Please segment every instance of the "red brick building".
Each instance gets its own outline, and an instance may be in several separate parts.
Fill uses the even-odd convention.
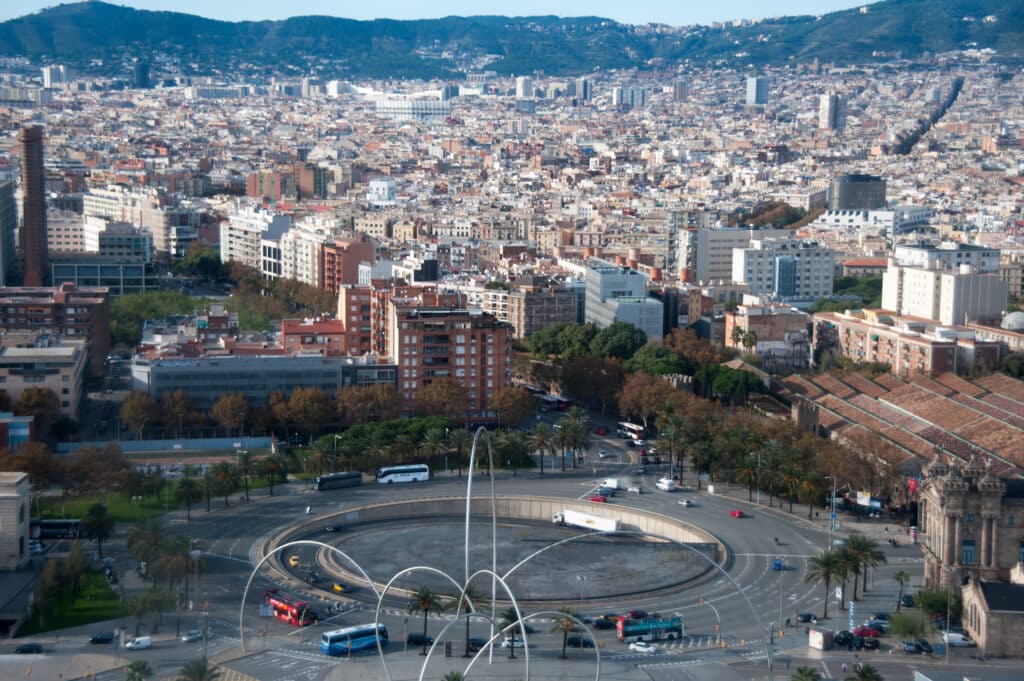
[[[374,262],[375,243],[364,235],[360,240],[344,241],[321,244],[319,255],[319,272],[320,280],[317,285],[321,289],[337,293],[341,290],[342,286],[358,284],[359,265],[363,262]]]
[[[349,335],[342,320],[309,320],[287,319],[281,321],[281,344],[284,349],[291,352],[317,353],[325,355],[344,355],[348,353],[348,347]]]

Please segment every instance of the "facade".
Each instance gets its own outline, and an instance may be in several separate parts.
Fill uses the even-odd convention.
[[[104,363],[110,347],[110,328],[109,291],[105,288],[81,288],[73,284],[65,283],[58,287],[0,287],[0,326],[7,330],[51,330],[67,338],[87,338],[89,342],[88,353],[88,374],[91,379],[102,379],[106,374]]]
[[[18,216],[14,192],[15,184],[9,181],[0,181],[0,286],[5,286],[12,283],[15,271],[16,255],[15,237],[16,233]]]
[[[664,321],[664,303],[659,299],[652,297],[617,297],[602,302],[594,307],[595,319],[594,323],[604,328],[615,322],[621,322],[630,324],[644,332],[648,340],[659,340],[663,339]]]
[[[1001,253],[999,263],[999,279],[1007,285],[1007,289],[1008,295],[1017,298],[1024,296],[1024,259],[1024,255],[1019,250],[1011,253]],[[2,196],[0,196],[0,201],[2,201]]]
[[[1000,355],[1000,342],[980,339],[971,328],[963,327],[938,327],[934,320],[906,319],[900,318],[885,310],[857,310],[844,313],[824,312],[814,314],[813,333],[813,345],[816,356],[823,351],[832,351],[855,362],[875,362],[888,364],[892,373],[904,377],[917,373],[935,375],[948,372],[965,373],[976,367],[992,367],[998,363]]]
[[[313,353],[327,355],[345,355],[348,351],[348,334],[342,320],[307,320],[287,319],[281,321],[281,347],[292,353]]]
[[[873,210],[886,207],[886,182],[881,177],[861,174],[849,174],[837,177],[830,183],[829,192],[829,203],[828,207],[830,211]]]
[[[281,234],[291,227],[292,222],[290,216],[274,214],[270,211],[265,211],[257,207],[248,206],[230,215],[220,226],[220,245],[221,259],[222,263],[237,262],[262,272],[266,269],[263,262],[265,258],[274,259],[274,254],[266,254],[261,248],[264,236],[271,240],[279,239]],[[276,260],[280,263],[280,253],[276,253]]]
[[[11,453],[15,453],[20,446],[32,440],[35,432],[33,416],[16,416],[11,412],[0,412],[0,443]]]
[[[517,99],[525,99],[533,97],[533,87],[531,78],[528,76],[518,76],[515,81],[515,95]]]
[[[23,472],[0,472],[0,569],[11,571],[22,568],[31,562],[31,554],[29,547],[30,513],[29,509],[31,488],[27,474]]]
[[[450,101],[446,101],[438,97],[421,97],[394,95],[377,97],[374,102],[377,114],[380,116],[396,122],[409,121],[427,121],[446,117],[451,115],[452,106]]]
[[[733,250],[737,248],[749,248],[752,239],[780,237],[792,234],[791,230],[767,229],[762,230],[739,228],[715,227],[713,228],[684,229],[679,231],[677,263],[682,281],[691,283],[715,281],[731,281],[733,273]]]
[[[1024,575],[1019,563],[1011,569],[1010,583],[980,579],[971,581],[962,587],[962,622],[968,634],[977,645],[980,655],[986,658],[997,657],[1017,657],[1021,656],[1020,641],[1024,639]]]
[[[321,245],[319,252],[320,261],[319,266],[320,280],[317,284],[319,288],[337,293],[346,285],[354,285],[359,283],[359,265],[364,262],[373,263],[375,259],[375,243],[363,234],[361,238],[344,241],[327,242]]]
[[[818,125],[819,129],[829,131],[837,131],[842,129],[844,122],[844,103],[841,96],[833,92],[830,92],[819,96],[819,121]]]
[[[607,308],[602,304],[613,298],[641,298],[646,296],[647,277],[635,269],[613,265],[609,262],[595,259],[589,262],[585,273],[586,287],[585,319],[586,323],[596,323],[607,326],[611,323]]]
[[[215,401],[225,392],[242,392],[253,406],[264,405],[272,392],[279,391],[288,396],[296,388],[317,387],[332,395],[339,387],[351,385],[395,384],[396,367],[392,364],[382,364],[373,356],[355,358],[314,355],[227,356],[180,360],[158,360],[134,359],[132,365],[132,389],[144,391],[158,401],[165,393],[184,390],[198,409],[210,409]]]
[[[815,300],[832,294],[834,273],[833,252],[817,243],[778,238],[753,239],[749,248],[733,248],[732,281],[746,284],[751,293],[771,295],[781,301]]]
[[[53,392],[59,399],[61,414],[77,420],[82,396],[84,375],[87,361],[87,339],[62,339],[42,333],[33,333],[26,347],[8,345],[9,338],[5,336],[0,351],[0,383],[13,404],[27,388],[44,388]]]
[[[528,284],[518,284],[508,295],[507,321],[514,327],[516,338],[525,338],[548,326],[565,322],[576,322],[578,317],[578,297],[576,291],[562,287],[555,283],[539,281],[531,278]]]
[[[98,217],[108,221],[128,223],[149,232],[152,236],[154,250],[159,258],[184,257],[194,240],[198,237],[199,213],[191,208],[168,205],[168,198],[160,189],[153,187],[130,187],[118,185],[110,185],[105,188],[92,188],[83,195],[83,218]]]
[[[51,279],[84,288],[105,288],[112,297],[158,289],[159,281],[158,273],[154,265],[140,260],[131,261],[123,257],[86,254],[58,254],[51,257]]]
[[[375,302],[371,287],[367,285],[353,285],[345,284],[339,290],[337,319],[343,323],[349,336],[346,345],[347,349],[359,354],[363,354],[371,352],[373,348],[373,326],[372,308]]]
[[[990,274],[999,272],[1000,249],[946,241],[937,246],[929,245],[897,245],[893,252],[893,258],[898,266],[938,270],[958,270],[963,266],[969,266],[972,272]]]
[[[415,295],[391,296],[387,309],[386,339],[389,357],[398,367],[397,385],[404,411],[412,413],[418,390],[436,379],[449,378],[463,385],[468,393],[467,417],[478,417],[487,415],[491,395],[509,384],[511,372],[512,327],[478,310],[452,307],[446,304],[445,297],[429,292],[419,292]]]
[[[22,283],[26,286],[42,286],[48,280],[49,270],[47,245],[45,181],[43,153],[43,130],[41,126],[31,126],[22,129],[19,136],[21,147],[22,221],[19,237],[23,261],[23,274]]]
[[[739,350],[752,352],[763,359],[768,368],[795,370],[807,368],[810,356],[810,339],[809,334],[810,316],[792,307],[772,305],[764,306],[739,305],[735,309],[725,313],[725,346]]]
[[[746,80],[746,106],[761,106],[768,104],[768,96],[769,82],[767,77],[748,77]]]
[[[1006,309],[1007,297],[1007,284],[995,273],[978,271],[968,264],[963,264],[955,269],[938,269],[943,263],[934,261],[928,264],[934,269],[900,266],[892,258],[883,277],[882,306],[898,313],[933,319],[947,325],[1000,319]]]

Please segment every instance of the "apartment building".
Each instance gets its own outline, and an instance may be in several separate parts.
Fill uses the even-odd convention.
[[[363,354],[373,351],[374,347],[372,331],[373,327],[372,316],[372,308],[374,304],[374,298],[371,286],[345,284],[339,289],[337,319],[342,322],[349,337],[346,342],[346,348],[354,353]]]
[[[725,313],[725,346],[744,352],[752,352],[760,357],[773,368],[782,367],[793,370],[807,367],[810,357],[810,315],[791,307],[780,305],[738,305],[735,309]]]
[[[270,241],[275,241],[292,226],[292,221],[289,216],[277,214],[254,206],[245,206],[235,211],[220,226],[220,245],[221,259],[223,263],[236,262],[263,272],[275,270],[269,263],[282,261],[280,252],[271,252],[275,247],[262,248],[264,236]],[[281,276],[278,271],[275,276]]]
[[[557,283],[540,277],[528,277],[517,282],[515,287],[507,294],[507,320],[513,327],[515,338],[525,338],[548,326],[566,322],[577,322],[579,299],[575,290],[565,288]]]
[[[6,332],[0,339],[0,387],[8,396],[13,404],[27,388],[41,388],[50,390],[59,400],[61,414],[77,420],[82,397],[84,376],[87,362],[87,340],[62,338],[47,332]]]
[[[102,379],[106,373],[104,363],[110,347],[110,328],[109,291],[105,288],[82,288],[68,282],[57,287],[0,287],[0,326],[7,330],[50,330],[68,339],[83,338],[88,340],[88,376],[92,379]]]
[[[198,236],[199,212],[186,206],[176,206],[159,188],[147,187],[110,185],[105,188],[92,188],[83,195],[83,218],[98,217],[110,221],[128,223],[151,233],[153,238],[153,246],[159,258],[183,257]]]
[[[20,569],[31,563],[32,555],[29,549],[30,505],[31,486],[26,472],[0,472],[0,569],[11,571]]]
[[[714,227],[712,228],[687,228],[678,231],[676,263],[681,281],[689,283],[732,280],[733,270],[733,249],[749,247],[752,239],[761,239],[787,236],[792,234],[791,230]],[[683,215],[691,217],[696,214],[690,212]],[[702,217],[707,213],[699,213]]]
[[[388,304],[386,335],[388,356],[398,367],[397,385],[404,411],[412,412],[418,390],[438,378],[450,378],[462,384],[468,391],[467,417],[485,416],[489,408],[489,400],[495,391],[508,386],[511,370],[512,327],[479,310],[450,307],[443,297],[434,293],[418,291],[416,295],[392,296]]]
[[[348,334],[343,320],[339,319],[330,320],[312,319],[287,319],[281,321],[281,347],[293,353],[311,353],[327,355],[344,355],[348,353]]]
[[[364,262],[373,263],[375,259],[375,243],[363,234],[361,238],[323,243],[320,247],[318,268],[320,275],[319,288],[337,293],[346,285],[356,285],[359,280],[359,265]]]
[[[812,301],[832,294],[834,273],[833,252],[817,243],[778,238],[752,239],[749,248],[733,248],[732,280],[746,284],[751,293],[770,295],[781,301]]]

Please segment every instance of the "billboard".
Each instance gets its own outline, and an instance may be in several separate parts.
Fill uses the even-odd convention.
[[[863,506],[870,506],[871,497],[870,492],[857,491],[857,499],[856,504]]]

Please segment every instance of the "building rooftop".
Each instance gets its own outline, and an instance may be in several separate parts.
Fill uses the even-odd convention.
[[[998,611],[1024,612],[1024,585],[1014,584],[1001,582],[981,581],[979,585],[985,600],[991,611]]]

